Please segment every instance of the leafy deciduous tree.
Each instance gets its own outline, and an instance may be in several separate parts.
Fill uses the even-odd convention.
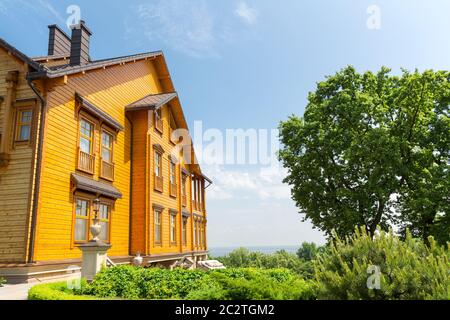
[[[352,67],[348,67],[318,84],[316,91],[309,94],[307,106],[303,117],[292,116],[280,125],[280,138],[283,146],[278,156],[289,172],[284,181],[292,187],[292,197],[300,210],[315,226],[330,236],[333,229],[341,236],[352,234],[355,226],[366,226],[369,233],[373,235],[378,224],[385,230],[394,225],[404,232],[408,227],[415,236],[426,237],[433,235],[442,242],[450,240],[450,121],[449,114],[450,92],[450,73],[442,71],[408,72],[404,70],[400,76],[392,76],[389,69],[383,68],[377,73],[367,72],[361,75]]]

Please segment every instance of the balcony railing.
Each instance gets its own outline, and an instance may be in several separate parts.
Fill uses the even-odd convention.
[[[187,196],[186,195],[182,195],[182,206],[185,207],[187,206]]]
[[[78,162],[78,169],[85,172],[92,174],[94,173],[95,156],[84,152],[80,150],[79,149]]]
[[[158,176],[154,175],[154,189],[160,192],[163,192],[163,177]]]
[[[177,185],[178,184],[172,183],[170,185],[170,196],[173,197],[177,197]]]
[[[112,181],[114,180],[114,164],[101,160],[101,178]]]

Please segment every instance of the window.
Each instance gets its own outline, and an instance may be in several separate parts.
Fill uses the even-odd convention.
[[[113,140],[113,136],[110,134],[104,131],[102,131],[102,140],[101,138],[102,144],[102,160],[108,163],[112,163],[112,154]]]
[[[74,236],[75,242],[84,242],[88,241],[88,232],[90,201],[82,199],[76,199],[75,220],[75,225]]]
[[[78,165],[78,169],[87,173],[94,174],[95,160],[93,144],[94,132],[94,125],[90,122],[83,118],[81,118],[80,121],[79,144]]]
[[[155,125],[155,129],[161,133],[163,133],[163,129],[162,112],[162,108],[158,108],[154,113],[155,117],[154,115]]]
[[[113,143],[114,139],[113,135],[103,130],[101,136],[101,168],[100,177],[108,180],[113,181],[114,179],[114,175],[113,152]]]
[[[171,244],[176,244],[176,214],[172,213],[170,215],[170,240]]]
[[[195,245],[198,247],[200,243],[200,239],[199,235],[200,237],[199,230],[199,222],[197,219],[195,222],[195,235],[196,241]]]
[[[158,192],[163,192],[163,186],[162,167],[162,154],[159,152],[155,150],[154,155],[154,168],[155,184],[154,186],[155,190],[160,191]]]
[[[194,237],[193,242],[195,247],[197,244],[197,222],[195,218],[194,220],[194,231],[193,235]]]
[[[93,134],[94,128],[93,124],[89,122],[84,119],[80,119],[80,150],[85,153],[87,154],[91,154],[93,150]]]
[[[154,212],[154,231],[155,243],[157,244],[161,244],[162,240],[162,230],[161,225],[162,225],[161,221],[162,217],[162,210],[160,209],[155,209]]]
[[[162,177],[162,157],[160,153],[156,151],[155,152],[155,175],[158,177]]]
[[[181,193],[182,195],[182,206],[185,207],[187,206],[187,194],[186,185],[187,177],[184,173],[182,179]]]
[[[200,220],[199,225],[199,238],[200,240],[199,243],[200,241],[199,246],[202,247],[203,247],[203,224]]]
[[[169,171],[170,177],[170,196],[175,197],[177,196],[177,192],[176,175],[176,165],[173,159],[171,159],[169,165],[170,173]]]
[[[109,242],[111,240],[109,239],[110,233],[110,206],[106,204],[100,204],[98,216],[100,222],[99,222],[101,226],[101,232],[99,236],[99,239],[105,242]]]
[[[187,217],[183,217],[182,226],[182,242],[185,247],[187,244],[187,225],[188,219]]]
[[[32,116],[33,114],[32,109],[19,109],[17,113],[16,128],[15,140],[18,142],[22,142],[29,141],[30,139],[31,134]]]

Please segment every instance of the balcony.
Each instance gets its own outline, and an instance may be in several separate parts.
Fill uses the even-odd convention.
[[[77,165],[78,170],[91,174],[95,173],[94,172],[95,160],[95,156],[84,152],[80,150],[79,149],[78,162],[78,167]]]
[[[177,197],[177,185],[178,184],[172,183],[170,185],[170,196],[173,197]]]
[[[163,192],[163,177],[154,175],[154,188],[156,191]]]
[[[100,177],[107,180],[112,181],[114,180],[114,164],[107,162],[102,160],[101,163]]]
[[[187,196],[186,195],[182,195],[182,206],[185,207],[187,206]]]

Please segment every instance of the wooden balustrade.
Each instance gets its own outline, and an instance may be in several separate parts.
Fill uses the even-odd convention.
[[[78,169],[85,172],[92,174],[94,173],[95,160],[95,156],[84,152],[80,150],[79,149],[78,164]]]
[[[101,178],[112,181],[114,180],[114,164],[101,160]]]
[[[177,184],[173,183],[171,183],[170,186],[170,196],[175,197],[177,197]]]

